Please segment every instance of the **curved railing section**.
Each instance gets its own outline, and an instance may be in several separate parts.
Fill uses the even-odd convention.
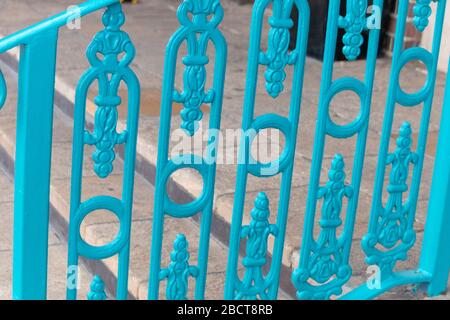
[[[399,1],[397,29],[396,30],[389,89],[380,147],[368,234],[362,239],[362,246],[367,256],[366,261],[369,265],[377,265],[380,270],[382,283],[389,283],[389,279],[395,279],[397,275],[394,270],[398,261],[403,261],[407,259],[409,250],[413,247],[416,241],[416,234],[414,230],[414,225],[426,147],[430,118],[433,102],[446,1],[442,0],[438,1],[434,31],[433,45],[431,52],[419,47],[404,49],[404,43],[408,13],[408,0]],[[423,87],[413,93],[406,93],[400,84],[400,76],[404,65],[414,61],[421,61],[427,68],[427,80]],[[410,123],[406,122],[401,126],[396,143],[396,148],[393,153],[389,153],[389,149],[393,128],[393,120],[397,106],[406,108],[423,107],[420,122],[420,128],[413,128]],[[424,31],[428,24],[428,19],[431,14],[430,0],[418,1],[413,9],[415,16],[413,20],[414,24],[419,31]],[[427,282],[428,278],[419,273],[409,278],[409,283]],[[414,129],[418,132],[415,150],[412,149],[412,133]],[[386,189],[384,179],[387,169],[389,174],[389,179]],[[377,293],[383,292],[390,288],[382,286]],[[387,192],[387,202],[383,204],[383,196]]]
[[[173,299],[185,299],[188,293],[188,277],[196,278],[194,299],[203,299],[204,295],[207,270],[210,232],[215,184],[216,162],[218,139],[217,135],[220,125],[227,55],[227,47],[225,39],[218,28],[223,18],[223,9],[219,0],[184,0],[178,8],[177,16],[181,26],[171,39],[167,47],[165,59],[160,125],[155,192],[155,198],[149,280],[149,299],[158,299],[160,282],[166,279],[168,283],[166,295]],[[191,154],[184,154],[171,157],[169,152],[172,109],[174,103],[180,103],[184,106],[180,114],[182,122],[181,126],[187,136],[193,136],[198,129],[203,116],[201,108],[205,104],[210,104],[209,136],[207,149],[211,158],[205,158]],[[188,250],[187,244],[191,235],[179,235],[175,241],[171,264],[166,268],[161,268],[161,256],[165,215],[180,219],[194,216],[201,213],[199,248],[197,266],[190,266],[187,258]],[[167,193],[167,185],[173,173],[184,168],[196,170],[203,177],[203,191],[199,198],[188,204],[176,204]],[[175,90],[175,76],[180,47],[183,43],[187,43],[187,55],[183,57],[182,62],[185,66],[182,92]],[[206,66],[209,62],[208,47],[211,42],[214,46],[215,62],[212,88],[206,91]]]
[[[369,30],[368,51],[364,81],[348,77],[333,80],[333,68],[339,27],[345,29],[343,52],[350,61],[358,57],[362,43],[361,32],[367,28],[367,1],[347,0],[347,16],[339,17],[340,0],[330,0],[329,7],[321,90],[311,172],[299,266],[292,275],[292,280],[297,290],[298,299],[328,299],[342,294],[342,289],[353,273],[349,261],[360,189],[362,170],[364,161],[377,55],[379,42],[380,30],[376,29]],[[354,153],[352,176],[349,183],[346,182],[345,161],[342,155],[337,154],[331,164],[326,185],[319,186],[324,154],[326,136],[338,139],[351,139],[356,136],[356,145]],[[361,104],[360,113],[351,123],[339,125],[332,121],[330,114],[330,103],[337,94],[348,91],[354,92],[359,96]],[[318,200],[322,202],[320,219],[316,218]],[[376,0],[373,4],[382,10],[384,1]],[[320,229],[318,238],[313,237],[316,223]],[[343,202],[347,203],[345,221],[343,221]]]
[[[238,170],[231,231],[225,293],[225,299],[277,299],[289,204],[302,94],[307,42],[309,30],[310,10],[307,0],[257,0],[254,5],[251,25],[247,80],[242,127],[244,134],[240,145]],[[266,66],[265,76],[267,93],[275,99],[283,91],[286,74],[285,68],[292,64],[294,69],[292,83],[292,90],[288,118],[273,114],[266,114],[256,117],[254,113],[259,65]],[[255,199],[255,207],[251,213],[251,223],[247,226],[243,226],[244,207],[248,174],[261,178],[267,178],[282,175],[276,225],[269,225],[269,200],[264,192]],[[286,138],[286,146],[280,158],[270,163],[262,164],[252,158],[251,147],[253,140],[260,131],[269,128],[279,129]],[[295,51],[288,52],[290,37],[289,29],[294,25],[290,16],[295,4],[299,11],[299,31]],[[264,16],[272,3],[272,15],[269,19],[270,27],[267,52],[262,52],[261,46]],[[244,238],[247,243],[245,257],[242,262],[246,274],[240,279],[238,275],[238,265],[240,245]],[[265,276],[263,271],[268,265],[267,241],[269,236],[275,237],[270,270]],[[255,134],[245,134],[251,131]]]
[[[78,264],[79,257],[95,260],[107,259],[118,254],[118,270],[117,299],[126,299],[128,295],[128,273],[133,196],[140,96],[139,82],[130,65],[135,55],[135,49],[127,33],[120,29],[126,20],[119,3],[107,7],[102,19],[105,28],[95,35],[87,50],[87,57],[91,66],[83,75],[77,86],[74,116],[73,149],[70,219],[68,247],[68,262],[69,270]],[[120,144],[124,144],[124,167],[122,193],[122,198],[107,196],[98,196],[82,201],[81,194],[83,182],[83,166],[85,145],[95,146],[91,157],[95,174],[102,179],[106,179],[114,170],[113,164],[116,157],[115,150]],[[109,243],[100,247],[89,244],[82,238],[80,228],[84,219],[97,210],[105,210],[114,214],[118,219],[120,227],[117,237]],[[86,103],[89,90],[96,82],[98,86],[98,96],[94,99],[96,109],[92,133],[85,128],[86,116]],[[117,133],[118,107],[127,108],[128,117],[125,131]],[[126,84],[128,95],[128,106],[123,106],[119,91],[121,83]],[[75,299],[77,291],[75,285],[67,289],[67,299]],[[97,294],[89,296],[97,298],[102,295]],[[68,277],[74,276],[68,273]]]

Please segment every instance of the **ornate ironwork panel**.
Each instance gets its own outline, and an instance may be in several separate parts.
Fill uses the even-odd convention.
[[[260,163],[251,157],[251,144],[256,135],[245,135],[241,140],[240,158],[243,163],[238,163],[238,170],[230,239],[225,295],[225,299],[237,299],[250,298],[273,299],[277,298],[288,211],[301,104],[307,43],[309,30],[310,10],[307,0],[257,0],[254,5],[250,33],[250,44],[242,129],[244,133],[253,130],[256,134],[265,129],[275,128],[281,131],[286,140],[286,145],[281,157],[270,163]],[[264,206],[268,200],[261,199],[262,195],[258,196],[250,225],[243,227],[244,207],[248,174],[261,178],[266,178],[281,175],[280,197],[276,219],[276,225],[268,225],[267,217],[262,221],[258,221],[254,214],[259,211],[263,216],[269,213],[269,208]],[[286,118],[276,114],[265,114],[255,118],[254,112],[258,73],[261,65],[265,67],[266,88],[269,95],[275,99],[283,90],[287,67],[293,66],[292,90],[289,109],[289,116]],[[295,4],[299,11],[299,31],[295,50],[289,52],[290,32],[293,23],[290,16]],[[267,52],[262,52],[261,45],[264,16],[272,3],[272,15],[269,20],[270,27]],[[247,241],[247,256],[242,261],[246,271],[243,280],[239,279],[237,271],[240,246],[243,234]],[[264,276],[262,270],[267,264],[267,239],[269,235],[275,236],[275,240],[269,272]],[[263,230],[255,231],[256,225],[268,227]],[[250,280],[255,280],[253,285]]]
[[[343,51],[348,60],[355,60],[359,54],[362,43],[361,31],[367,28],[367,1],[347,0],[347,16],[339,17],[340,0],[330,0],[329,7],[327,29],[318,117],[311,170],[310,185],[307,200],[303,239],[301,247],[299,267],[293,273],[292,278],[299,299],[327,299],[341,294],[343,285],[350,279],[352,271],[349,261],[360,188],[367,136],[380,32],[377,28],[369,30],[368,52],[365,77],[363,81],[350,77],[333,79],[333,67],[339,28],[344,28],[346,32],[343,39],[344,45]],[[340,155],[335,156],[329,174],[329,181],[326,187],[319,187],[325,145],[327,136],[339,139],[349,139],[356,136],[351,182],[346,185],[344,169],[344,158]],[[359,115],[350,123],[343,125],[336,124],[331,118],[329,109],[332,100],[337,94],[347,91],[355,92],[359,97],[361,104]],[[318,200],[323,198],[322,217],[319,222],[316,218],[316,209]],[[342,208],[344,197],[347,201],[345,222],[341,222]],[[318,240],[314,236],[314,226],[318,222],[321,229]],[[374,6],[382,9],[384,1],[374,1]],[[336,237],[337,227],[341,227],[340,235]]]
[[[362,239],[362,246],[367,255],[366,261],[370,265],[376,265],[380,268],[382,281],[387,281],[391,278],[395,277],[394,270],[398,261],[407,259],[409,251],[415,243],[416,238],[414,230],[414,225],[424,160],[430,117],[433,101],[444,16],[446,1],[438,1],[434,31],[433,48],[430,52],[420,47],[404,48],[408,11],[408,0],[400,0],[398,10],[398,18],[387,101],[379,154],[368,234]],[[420,120],[420,128],[417,128],[418,134],[415,150],[411,150],[412,142],[412,129],[410,123],[404,123],[401,128],[396,143],[396,148],[393,153],[389,153],[393,128],[394,117],[397,106],[401,108],[423,108]],[[413,93],[406,93],[400,84],[400,75],[405,65],[414,61],[421,61],[427,68],[427,80],[423,87]],[[415,16],[413,21],[418,31],[424,31],[428,24],[428,19],[431,14],[430,0],[416,2],[413,11]],[[385,174],[388,167],[390,171],[388,184],[385,189]],[[384,190],[388,194],[387,203],[383,203]],[[411,283],[421,282],[413,279]],[[383,288],[379,291],[387,290]]]
[[[219,0],[183,0],[178,9],[177,16],[181,26],[171,39],[167,47],[165,60],[159,136],[153,225],[149,283],[149,299],[158,299],[161,275],[167,275],[169,284],[167,296],[173,298],[185,298],[187,290],[187,275],[196,276],[195,299],[203,299],[204,295],[208,261],[210,230],[213,206],[216,165],[215,155],[208,159],[196,155],[186,154],[171,157],[169,152],[172,109],[174,102],[182,103],[184,108],[181,112],[182,128],[188,136],[193,136],[198,128],[203,115],[201,108],[206,104],[210,105],[208,150],[217,150],[218,141],[216,134],[220,127],[227,55],[226,41],[218,27],[222,20],[224,12]],[[161,271],[161,255],[164,226],[164,217],[168,215],[174,218],[186,218],[201,214],[199,250],[197,265],[187,267],[187,262],[178,265],[186,266],[186,272],[183,276],[173,272],[174,260],[166,271]],[[202,195],[189,204],[176,204],[167,193],[166,185],[174,172],[186,168],[190,168],[200,173],[204,182]],[[175,90],[175,78],[180,47],[184,42],[187,46],[187,54],[181,61],[184,65],[183,92]],[[215,63],[211,89],[206,89],[206,66],[209,62],[208,48],[211,43],[215,48]],[[178,247],[188,243],[179,239],[175,242]],[[183,251],[179,255],[188,253]]]
[[[69,234],[69,255],[68,260],[69,270],[78,265],[79,257],[97,260],[109,258],[118,254],[119,263],[117,292],[117,299],[126,299],[128,295],[128,275],[129,253],[135,167],[136,150],[140,97],[140,89],[139,82],[130,65],[135,55],[135,49],[127,33],[120,29],[126,20],[119,3],[107,7],[102,19],[105,29],[96,34],[87,50],[87,57],[91,66],[84,74],[79,82],[76,93],[74,120],[71,198]],[[92,157],[95,172],[99,178],[105,179],[113,172],[113,162],[116,156],[115,149],[119,144],[124,144],[124,165],[122,193],[122,199],[102,195],[96,196],[82,202],[81,193],[83,181],[83,172],[84,150],[85,145],[92,145],[96,147]],[[99,247],[89,244],[81,237],[80,228],[83,221],[87,216],[98,210],[105,210],[115,214],[120,224],[120,230],[116,238],[108,244]],[[85,127],[86,115],[86,102],[89,89],[96,81],[98,85],[98,95],[94,101],[97,107],[94,120],[93,131],[89,132]],[[118,109],[122,103],[119,93],[119,87],[122,82],[126,84],[128,96],[126,131],[117,133]],[[68,287],[66,296],[70,299],[75,299],[77,290]]]

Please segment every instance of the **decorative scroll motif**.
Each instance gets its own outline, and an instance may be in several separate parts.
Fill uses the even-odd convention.
[[[172,157],[167,148],[170,143],[174,103],[182,103],[181,126],[188,136],[193,136],[198,129],[203,116],[201,108],[207,103],[209,108],[207,151],[216,148],[219,141],[215,133],[220,130],[224,83],[227,61],[227,43],[219,27],[224,15],[224,11],[219,0],[182,0],[177,11],[177,16],[181,25],[171,38],[166,47],[165,64],[165,72],[163,82],[158,147],[158,164],[156,170],[154,213],[151,249],[148,298],[152,300],[160,299],[161,278],[168,277],[167,297],[171,299],[184,299],[187,293],[188,277],[196,277],[193,298],[197,300],[204,300],[207,275],[212,208],[214,203],[216,161],[210,161],[213,151],[207,154],[207,159],[187,152]],[[176,219],[201,215],[196,267],[190,267],[188,263],[187,243],[184,237],[178,238],[175,247],[179,249],[174,251],[171,266],[162,272],[161,262],[165,217],[170,216]],[[202,196],[189,203],[175,203],[167,193],[166,186],[173,172],[189,167],[200,173],[204,181]],[[182,62],[185,66],[183,72],[183,88],[176,88],[177,62],[182,53]],[[206,67],[209,62],[210,50],[214,50],[214,64]],[[181,49],[185,43],[187,54]],[[205,88],[210,81],[211,87]],[[175,257],[178,250],[179,259]]]
[[[267,93],[274,98],[277,98],[284,89],[284,82],[286,78],[286,74],[285,70],[286,66],[295,64],[298,58],[298,53],[295,51],[291,53],[288,53],[290,41],[290,30],[294,24],[290,16],[292,8],[292,4],[289,4],[289,1],[278,0],[274,0],[274,5],[273,16],[269,18],[270,29],[268,37],[268,48],[265,53],[261,52],[259,59],[260,64],[268,66],[265,75]]]
[[[7,88],[5,80],[3,75],[0,69],[0,109],[2,108],[6,100],[7,92]]]
[[[85,132],[84,140],[87,145],[95,145],[96,149],[92,154],[92,158],[94,162],[94,170],[100,178],[106,178],[113,172],[113,162],[116,156],[114,149],[116,145],[126,143],[129,134],[125,131],[119,134],[116,130],[118,118],[117,108],[121,103],[121,99],[118,95],[119,85],[122,78],[123,69],[128,68],[135,55],[135,49],[127,33],[119,29],[125,23],[125,17],[119,6],[112,6],[108,8],[103,17],[104,30],[96,34],[87,51],[87,56],[94,70],[98,72],[98,80],[99,94],[94,101],[98,108],[95,114],[95,121],[93,133]],[[122,53],[126,53],[120,60],[119,57]],[[99,53],[104,59],[98,58]]]
[[[204,104],[209,104],[213,102],[215,95],[214,90],[205,91],[206,79],[207,75],[206,66],[209,62],[206,52],[208,43],[208,33],[204,32],[198,36],[192,32],[187,38],[187,42],[188,54],[181,60],[185,66],[183,81],[184,87],[182,94],[175,90],[173,97],[175,102],[183,104],[184,108],[181,112],[182,123],[181,128],[185,130],[189,136],[193,136],[198,129],[198,123],[203,119],[203,113],[200,108]],[[222,19],[222,15],[217,13],[222,10],[221,5],[219,0],[185,0],[180,7],[178,17],[180,23],[188,28],[196,28],[201,27],[216,28]],[[207,17],[213,15],[209,21]],[[189,17],[190,13],[192,16],[191,20]]]
[[[183,59],[183,62],[186,66],[184,77],[184,90],[181,94],[176,91],[174,93],[174,101],[178,103],[182,103],[184,107],[180,114],[181,114],[182,121],[181,128],[185,130],[192,137],[198,129],[198,122],[204,117],[200,107],[205,103],[212,103],[214,98],[214,92],[211,90],[205,93],[206,75],[206,70],[205,66],[208,62],[208,58],[205,56],[194,57],[196,56],[188,56]]]
[[[246,270],[243,280],[238,282],[235,298],[237,300],[245,299],[256,300],[258,297],[264,300],[270,299],[267,293],[267,289],[269,284],[266,280],[263,274],[263,268],[266,264],[267,248],[267,243],[269,235],[278,236],[278,227],[269,223],[270,210],[269,209],[269,200],[266,193],[260,192],[254,202],[255,206],[251,213],[251,220],[250,225],[242,227],[241,238],[247,239],[246,250],[246,255],[243,260],[242,263]]]
[[[100,276],[96,275],[93,279],[90,285],[90,291],[87,296],[88,301],[89,300],[106,300],[107,296],[105,292],[105,285],[103,281]]]
[[[414,17],[413,19],[413,23],[418,31],[423,32],[429,24],[429,17],[431,16],[432,10],[430,5],[432,1],[436,2],[438,0],[416,0],[416,3],[413,8]]]
[[[160,281],[167,278],[167,285],[166,296],[168,300],[187,300],[188,284],[189,277],[197,278],[199,271],[197,267],[189,265],[189,261],[188,242],[183,234],[179,234],[174,242],[174,249],[171,254],[171,262],[167,269],[160,270]]]
[[[346,32],[343,38],[344,47],[343,48],[343,53],[349,61],[353,61],[357,59],[361,53],[361,47],[364,42],[364,37],[363,39],[362,33],[365,29],[367,25],[366,14],[367,10],[368,2],[367,0],[347,0],[347,13],[345,17],[346,18],[340,17],[339,24],[340,27],[345,29]]]
[[[409,173],[410,165],[416,165],[419,160],[419,155],[411,151],[412,141],[411,135],[412,133],[410,123],[406,122],[401,126],[399,136],[397,140],[397,147],[394,153],[388,155],[387,160],[387,165],[392,165],[387,191],[389,195],[386,206],[382,211],[379,217],[375,233],[369,233],[363,240],[363,247],[366,251],[368,255],[367,260],[369,264],[377,264],[385,271],[392,271],[395,265],[398,260],[406,260],[408,250],[414,245],[416,238],[415,232],[409,222],[411,214],[409,200],[404,203],[403,199],[404,193],[408,191],[407,181]],[[380,244],[385,250],[380,251],[375,248]]]
[[[339,154],[335,156],[328,174],[329,180],[325,186],[320,188],[318,192],[318,199],[323,199],[322,216],[320,223],[321,231],[317,241],[309,248],[310,252],[307,263],[307,268],[301,268],[295,271],[293,277],[298,293],[298,299],[328,299],[333,295],[340,295],[342,292],[342,285],[347,282],[350,277],[352,272],[351,268],[343,258],[343,249],[345,242],[341,239],[337,238],[337,229],[342,225],[341,214],[344,197],[351,198],[353,195],[353,189],[344,183],[346,176],[344,171],[345,165],[343,156]],[[310,282],[312,281],[320,285],[315,286]]]

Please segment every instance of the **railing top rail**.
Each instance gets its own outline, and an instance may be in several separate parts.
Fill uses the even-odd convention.
[[[0,54],[20,45],[27,44],[29,40],[38,35],[47,31],[57,29],[62,26],[67,24],[70,20],[87,15],[103,8],[119,2],[119,0],[89,0],[87,1],[76,5],[78,8],[76,18],[74,15],[74,10],[68,9],[56,15],[50,17],[29,27],[12,34],[0,40]]]

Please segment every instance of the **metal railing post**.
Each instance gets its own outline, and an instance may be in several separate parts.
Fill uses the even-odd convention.
[[[49,219],[49,201],[52,134],[54,88],[57,40],[57,29],[53,29],[37,36],[21,48],[19,71],[19,94],[17,118],[17,130],[15,176],[14,227],[13,268],[13,299],[45,299],[47,288],[48,227]]]
[[[450,267],[450,73],[448,76],[444,104],[441,116],[441,122],[440,133],[438,141],[434,172],[427,218],[422,250],[419,269],[433,275],[428,287],[428,295],[433,296],[440,294],[446,290]]]

